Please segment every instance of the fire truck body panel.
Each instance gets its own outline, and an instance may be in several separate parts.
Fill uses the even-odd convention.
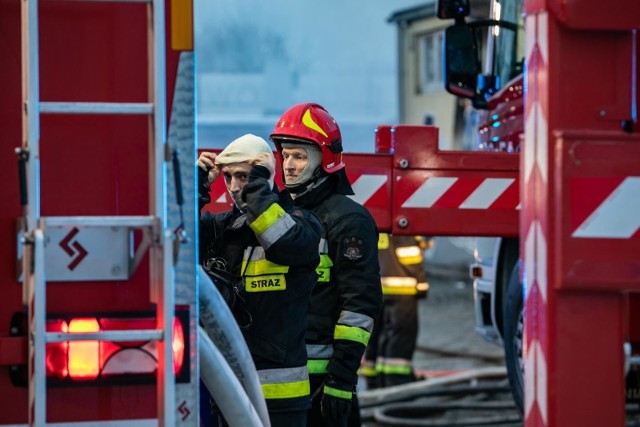
[[[27,165],[34,169],[39,162],[39,194],[27,194],[32,208],[37,204],[42,217],[79,217],[148,216],[152,210],[150,196],[150,120],[148,115],[106,114],[45,114],[40,115],[38,154],[32,152]],[[151,67],[148,15],[151,6],[142,3],[40,2],[38,19],[39,99],[43,110],[49,102],[149,103]],[[37,106],[23,104],[21,45],[21,2],[2,0],[0,4],[0,55],[3,65],[0,69],[0,117],[3,181],[0,197],[4,204],[0,212],[0,279],[4,291],[0,307],[0,384],[0,425],[24,425],[29,419],[29,400],[27,384],[27,322],[24,315],[21,257],[22,215],[17,160],[13,149],[23,146],[22,109],[37,115]],[[46,401],[47,422],[120,422],[157,425],[157,396],[155,384],[156,344],[152,342],[128,342],[85,341],[72,344],[47,344],[48,383]],[[104,232],[89,238],[85,228],[51,227],[45,242],[48,251],[57,250],[66,258],[63,265],[48,265],[47,270],[52,278],[54,267],[67,271],[69,277],[89,263],[97,251],[124,250],[121,263],[107,267],[115,279],[83,280],[60,279],[48,283],[46,298],[48,332],[71,327],[73,319],[98,319],[102,330],[126,331],[141,326],[152,330],[156,323],[150,292],[149,256],[140,259],[137,270],[127,263],[142,240],[142,232],[114,228],[113,232],[121,235],[117,239],[103,242]],[[104,372],[120,373],[117,378],[105,376],[100,384],[82,377],[58,379],[63,361],[55,354],[63,348],[68,361],[75,360],[69,352],[80,351],[83,345],[100,358]],[[180,52],[168,48],[166,52],[166,103],[172,106]],[[187,425],[197,419],[197,402],[185,402],[183,423]],[[193,308],[187,304],[180,309],[188,314],[180,320],[183,333],[188,334]],[[197,378],[195,354],[183,354],[188,373]],[[109,245],[123,239],[126,246]],[[186,161],[193,166],[193,153]]]

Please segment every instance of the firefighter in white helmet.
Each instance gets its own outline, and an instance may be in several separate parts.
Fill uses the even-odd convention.
[[[273,427],[301,427],[306,425],[307,412],[310,407],[310,388],[304,337],[307,323],[307,309],[316,277],[315,269],[319,262],[318,247],[323,228],[317,217],[311,212],[295,207],[286,191],[280,192],[274,184],[275,160],[271,149],[265,140],[253,135],[244,135],[231,143],[218,155],[205,151],[198,158],[200,210],[209,200],[209,187],[221,173],[234,204],[233,210],[213,215],[206,211],[200,218],[200,261],[220,278],[223,270],[237,278],[236,285],[231,293],[236,295],[231,308],[241,328],[256,367]]]

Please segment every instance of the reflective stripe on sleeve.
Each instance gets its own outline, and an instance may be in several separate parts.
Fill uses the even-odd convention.
[[[325,394],[333,396],[339,398],[350,400],[352,399],[352,392],[345,391],[333,388],[325,385],[323,390]]]
[[[327,367],[329,363],[329,359],[320,359],[316,360],[310,359],[307,362],[307,366],[309,374],[324,374],[328,373]]]
[[[307,344],[306,347],[308,358],[313,359],[327,358],[326,359],[333,357],[333,346],[330,344]]]
[[[256,235],[262,246],[266,249],[274,243],[291,228],[295,226],[295,221],[276,203],[274,203],[249,225]]]
[[[347,340],[351,341],[358,342],[366,346],[368,343],[371,333],[367,331],[356,326],[347,326],[338,324],[335,328],[334,333],[334,340]]]
[[[301,367],[259,370],[258,375],[265,399],[280,399],[301,397],[310,395],[310,387],[307,366]]]
[[[369,316],[359,313],[348,311],[342,311],[339,316],[338,323],[341,324],[351,326],[356,326],[367,330],[368,332],[372,332],[374,323],[374,319]]]

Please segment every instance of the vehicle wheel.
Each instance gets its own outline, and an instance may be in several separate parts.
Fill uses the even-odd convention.
[[[515,404],[522,415],[524,411],[524,362],[523,355],[524,333],[524,320],[523,287],[519,277],[519,263],[515,264],[509,279],[506,297],[504,313],[504,334],[503,338],[504,344],[506,369]]]

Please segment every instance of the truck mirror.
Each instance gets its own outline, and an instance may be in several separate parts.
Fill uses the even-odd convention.
[[[452,94],[466,98],[472,99],[476,98],[477,88],[477,80],[479,72],[478,51],[474,30],[467,25],[455,25],[446,29],[445,36],[445,51],[444,60],[445,76],[445,89]]]
[[[454,19],[458,21],[469,15],[470,9],[469,0],[438,0],[437,5],[437,17],[440,19]]]

